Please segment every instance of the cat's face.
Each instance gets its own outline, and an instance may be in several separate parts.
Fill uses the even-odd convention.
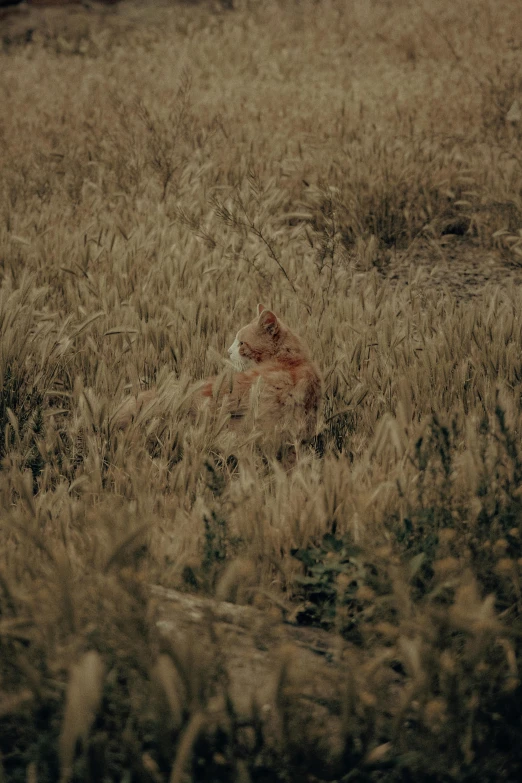
[[[263,307],[260,303],[257,309],[257,317],[250,323],[239,330],[233,343],[228,350],[229,357],[237,369],[244,370],[254,365],[270,359],[275,355],[281,336],[281,326],[275,314]]]

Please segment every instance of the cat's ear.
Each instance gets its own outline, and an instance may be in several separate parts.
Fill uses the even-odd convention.
[[[257,307],[257,314],[258,316],[266,309],[263,304],[258,304]]]
[[[279,323],[274,313],[264,308],[259,315],[259,323],[262,328],[269,334],[274,338],[279,332]]]

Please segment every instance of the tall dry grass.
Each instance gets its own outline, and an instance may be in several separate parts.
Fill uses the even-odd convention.
[[[292,661],[282,663],[276,708],[285,727],[279,753],[241,743],[229,711],[213,707],[219,674],[202,643],[187,651],[171,650],[157,633],[149,582],[253,603],[263,610],[284,603],[296,619],[333,630],[365,652],[344,707],[341,763],[329,773],[334,779],[498,779],[518,776],[521,535],[520,479],[522,297],[516,283],[522,245],[521,156],[519,10],[516,2],[331,2],[237,3],[229,13],[205,4],[125,4],[109,11],[50,12],[37,18],[30,36],[6,27],[0,59],[0,223],[1,523],[0,527],[1,773],[6,780],[77,780],[304,779],[303,763],[321,779],[322,753],[303,742],[298,723],[285,722]],[[265,454],[258,433],[239,443],[219,417],[188,421],[183,389],[191,382],[223,369],[226,346],[260,300],[267,303],[302,334],[325,376],[325,409],[320,437],[289,472]],[[120,432],[113,422],[123,397],[154,384],[166,389],[163,411]],[[473,264],[501,266],[507,284],[474,290],[465,281]],[[243,720],[256,729],[255,712]],[[442,268],[442,285],[430,285]]]

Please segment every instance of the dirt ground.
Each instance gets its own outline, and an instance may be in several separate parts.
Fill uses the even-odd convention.
[[[424,240],[413,245],[408,251],[390,254],[389,260],[382,268],[383,276],[399,283],[405,283],[414,279],[417,283],[437,292],[449,291],[460,300],[469,300],[479,295],[486,289],[499,287],[507,290],[522,283],[522,263],[517,263],[514,256],[496,248],[486,249],[477,245],[471,239],[454,235],[446,235],[439,240],[430,242]]]

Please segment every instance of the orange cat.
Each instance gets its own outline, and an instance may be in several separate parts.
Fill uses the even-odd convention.
[[[232,362],[239,371],[233,375],[230,384],[222,383],[218,389],[217,399],[221,398],[233,421],[245,417],[255,402],[257,411],[256,420],[263,430],[270,428],[301,440],[311,438],[315,433],[322,394],[322,383],[318,369],[312,362],[303,341],[270,311],[260,304],[257,309],[257,316],[251,323],[239,330],[233,343],[228,352]],[[213,397],[217,381],[209,380],[198,393],[204,396]]]
[[[275,438],[293,442],[307,440],[315,435],[322,396],[322,383],[319,371],[312,361],[302,340],[295,334],[272,312],[259,303],[257,310],[257,317],[248,325],[240,329],[233,344],[228,350],[229,356],[237,371],[228,377],[222,375],[204,382],[193,391],[193,406],[197,407],[207,399],[214,408],[223,407],[230,416],[230,423],[235,429],[253,424],[264,433]],[[126,426],[137,413],[154,400],[156,390],[149,390],[128,402],[118,420],[119,426]]]

